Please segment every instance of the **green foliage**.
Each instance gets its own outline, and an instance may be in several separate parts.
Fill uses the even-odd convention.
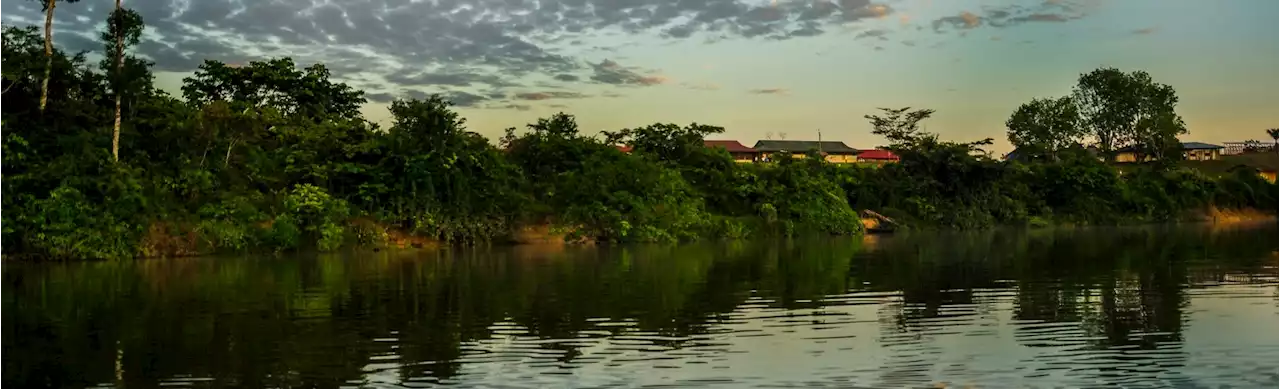
[[[1114,68],[1101,68],[1081,75],[1073,93],[1073,99],[1079,105],[1082,122],[1097,141],[1100,150],[1107,156],[1122,147],[1130,147],[1142,161],[1147,157],[1161,161],[1179,158],[1181,154],[1176,136],[1188,133],[1182,119],[1175,111],[1178,99],[1172,86],[1157,83],[1144,71],[1126,73]]]
[[[906,144],[915,141],[920,135],[919,122],[929,118],[936,111],[929,109],[912,110],[908,107],[894,109],[888,108],[879,108],[883,115],[866,115],[865,118],[869,120],[873,128],[872,134],[883,136],[894,144]]]
[[[84,55],[54,51],[46,112],[39,113],[44,43],[36,28],[4,28],[3,182],[3,252],[60,258],[127,258],[139,255],[295,250],[334,250],[347,243],[376,246],[412,239],[468,244],[505,241],[533,226],[568,234],[568,238],[612,242],[669,242],[706,238],[738,239],[762,235],[861,234],[860,210],[874,210],[913,227],[982,227],[996,224],[1043,225],[1052,220],[1095,223],[1172,219],[1205,207],[1276,209],[1276,186],[1243,169],[1220,179],[1155,165],[1122,175],[1075,144],[1079,134],[1071,132],[1069,99],[1034,101],[1009,120],[1015,142],[1045,146],[1054,158],[1020,162],[995,162],[982,150],[991,141],[951,142],[920,129],[933,110],[885,109],[882,116],[867,116],[876,132],[888,138],[901,163],[870,167],[828,163],[816,153],[802,159],[780,154],[767,163],[737,164],[725,150],[704,147],[704,137],[725,131],[716,126],[657,124],[604,133],[602,138],[583,135],[572,115],[559,113],[527,125],[527,131],[508,130],[497,146],[466,127],[466,122],[442,97],[397,101],[389,106],[394,123],[384,130],[360,117],[363,93],[332,80],[322,64],[301,68],[287,57],[235,66],[208,60],[182,87],[183,99],[175,99],[154,88],[147,62],[126,57],[123,72],[87,65]],[[1182,124],[1170,108],[1176,101],[1172,89],[1123,73],[1121,86],[1141,85],[1143,101],[1121,110],[1135,120],[1126,140],[1138,139],[1156,157],[1163,137]],[[142,29],[140,16],[124,9],[113,18],[106,35],[120,29],[131,45]],[[111,133],[104,131],[114,119],[115,90],[122,96],[121,159],[111,159]],[[1091,100],[1084,115],[1091,128],[1104,121],[1098,110],[1129,101]],[[1109,99],[1110,77],[1105,71],[1087,90]],[[632,153],[619,151],[618,143],[630,146]]]
[[[36,200],[30,204],[30,210],[18,218],[18,222],[24,225],[27,235],[23,237],[27,244],[49,256],[58,258],[113,259],[128,258],[133,255],[134,247],[132,241],[138,235],[135,227],[111,214],[102,214],[101,209],[75,188],[63,186],[52,191],[47,198]]]
[[[325,251],[336,249],[342,244],[344,229],[344,221],[349,215],[349,210],[346,201],[333,198],[323,189],[310,184],[302,184],[295,187],[286,194],[283,202],[284,208],[282,213],[276,217],[274,227],[282,225],[290,225],[295,226],[303,233],[315,241],[318,249]]]
[[[1071,96],[1056,99],[1035,99],[1019,107],[1006,122],[1009,142],[1020,152],[1031,158],[1057,159],[1059,151],[1064,150],[1078,144],[1086,134],[1084,128],[1079,125],[1079,110]]]

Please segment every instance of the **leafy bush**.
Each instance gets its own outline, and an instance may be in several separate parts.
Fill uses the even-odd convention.
[[[282,213],[276,217],[272,230],[277,230],[284,242],[296,242],[291,236],[301,235],[316,241],[316,247],[323,251],[333,250],[341,246],[343,242],[345,219],[350,215],[346,200],[332,198],[324,189],[310,184],[297,185],[285,195],[283,203],[284,208]],[[284,247],[296,247],[295,243]]]

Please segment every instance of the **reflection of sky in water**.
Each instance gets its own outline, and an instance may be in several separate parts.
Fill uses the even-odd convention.
[[[483,387],[585,387],[696,386],[915,387],[942,384],[957,387],[999,387],[1119,385],[1129,387],[1209,387],[1249,385],[1272,386],[1276,384],[1277,307],[1276,283],[1222,285],[1190,290],[1183,341],[1157,341],[1154,350],[1131,345],[1096,348],[1089,343],[1106,337],[1087,334],[1077,322],[1054,323],[1016,320],[1013,316],[1016,302],[1013,290],[988,290],[975,292],[976,304],[945,306],[936,319],[919,320],[903,330],[890,315],[892,310],[907,309],[898,294],[854,293],[826,298],[822,308],[789,310],[772,307],[769,301],[754,297],[715,323],[704,336],[666,337],[630,330],[612,338],[607,330],[583,331],[576,340],[549,340],[528,336],[526,330],[512,322],[493,324],[494,338],[465,345],[460,375],[446,381],[424,380],[431,383]],[[393,351],[384,360],[369,364],[366,385],[414,385],[400,380]],[[545,347],[552,344],[574,345],[578,354],[570,363],[557,362],[565,353]],[[595,320],[599,327],[633,327],[633,323]],[[1129,333],[1130,338],[1170,335],[1166,333]],[[1096,309],[1098,301],[1080,301]]]

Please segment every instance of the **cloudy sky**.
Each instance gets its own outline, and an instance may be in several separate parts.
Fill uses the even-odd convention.
[[[863,117],[878,107],[928,107],[938,111],[926,128],[958,141],[993,136],[1006,151],[1003,122],[1016,106],[1032,98],[1067,94],[1079,74],[1103,65],[1150,72],[1156,80],[1176,87],[1181,98],[1180,112],[1192,131],[1185,139],[1216,142],[1265,137],[1263,129],[1277,126],[1277,3],[1264,0],[368,0],[125,0],[125,5],[142,13],[149,27],[138,53],[155,61],[162,87],[176,94],[181,80],[206,58],[235,63],[287,55],[304,64],[323,62],[341,80],[366,91],[370,103],[364,111],[372,120],[387,122],[386,101],[441,92],[459,105],[472,130],[491,136],[561,110],[576,115],[584,129],[614,129],[660,122],[715,124],[728,129],[722,137],[752,142],[770,135],[788,138],[842,140],[859,149],[880,144]],[[113,1],[83,0],[76,3],[58,2],[55,42],[73,49],[101,50],[95,40]],[[5,25],[41,23],[39,1],[0,0]]]

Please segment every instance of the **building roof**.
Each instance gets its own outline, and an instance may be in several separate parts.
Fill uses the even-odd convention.
[[[616,148],[624,153],[629,153],[633,150],[631,146],[623,145],[615,145]]]
[[[820,142],[816,141],[778,140],[762,140],[755,143],[754,150],[762,152],[776,152],[780,151],[795,152],[804,152],[820,150],[827,153],[852,154],[858,153],[859,151],[848,146],[842,142],[838,141],[824,141]]]
[[[881,149],[870,149],[868,150],[863,150],[857,155],[859,159],[872,160],[899,160],[899,157],[890,151]]]
[[[720,147],[731,153],[754,153],[756,150],[746,146],[735,140],[704,140],[704,146],[711,148]]]
[[[1205,143],[1199,142],[1182,142],[1182,146],[1184,150],[1209,149],[1221,149],[1224,147],[1222,146]]]

